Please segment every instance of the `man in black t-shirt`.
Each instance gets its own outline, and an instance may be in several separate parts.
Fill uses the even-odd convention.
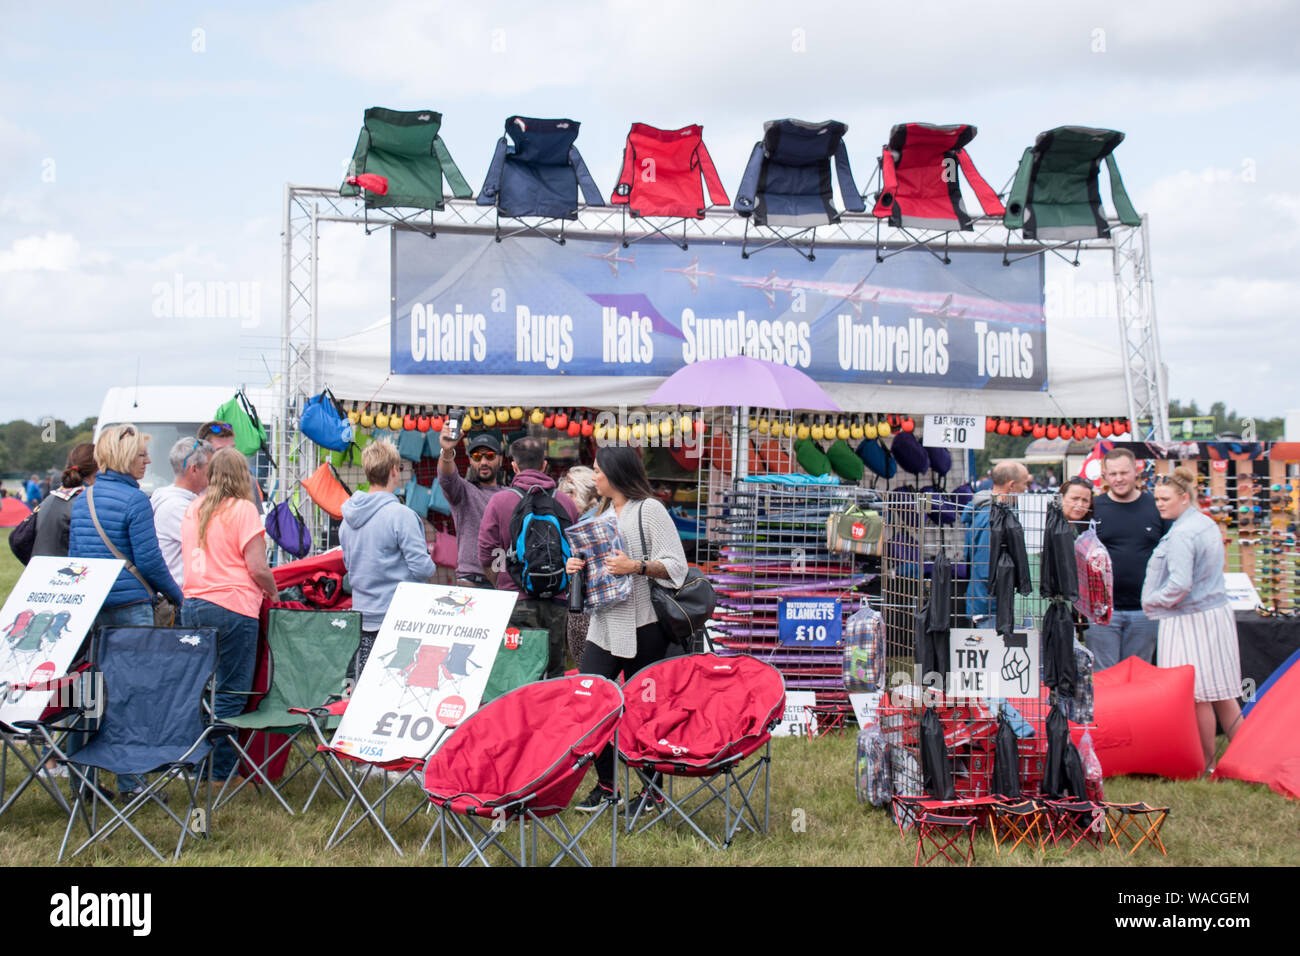
[[[1126,449],[1114,449],[1106,454],[1103,463],[1103,477],[1110,490],[1096,498],[1094,508],[1098,536],[1109,552],[1112,564],[1114,585],[1114,608],[1109,625],[1091,625],[1084,640],[1096,658],[1096,669],[1101,670],[1133,655],[1154,664],[1158,623],[1148,619],[1141,609],[1141,592],[1148,559],[1171,523],[1161,519],[1152,495],[1138,488],[1135,456]]]

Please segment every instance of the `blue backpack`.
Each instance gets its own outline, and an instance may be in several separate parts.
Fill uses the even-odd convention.
[[[572,523],[566,511],[549,490],[534,486],[526,491],[516,488],[510,488],[520,499],[513,511],[509,528],[510,549],[507,555],[507,571],[515,583],[528,595],[546,600],[567,590],[568,578],[565,565],[572,552],[564,532]]]
[[[304,408],[300,423],[300,431],[319,446],[338,452],[346,451],[353,442],[353,426],[330,390],[326,388],[322,393],[308,400]]]

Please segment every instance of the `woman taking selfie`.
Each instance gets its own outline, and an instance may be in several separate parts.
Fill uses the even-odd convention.
[[[1241,691],[1239,648],[1234,615],[1229,607],[1224,584],[1224,548],[1217,524],[1195,506],[1196,475],[1190,468],[1178,467],[1171,476],[1161,476],[1155,483],[1154,498],[1161,518],[1174,522],[1156,547],[1148,563],[1141,596],[1143,610],[1149,618],[1159,621],[1157,665],[1162,667],[1195,666],[1194,694],[1198,725],[1208,772],[1213,770],[1216,716],[1230,740],[1235,734],[1242,717],[1237,698]]]
[[[580,671],[613,679],[621,672],[628,678],[646,666],[669,656],[670,644],[656,618],[650,595],[651,577],[680,588],[688,570],[682,545],[668,510],[654,496],[637,448],[610,445],[597,450],[594,472],[596,490],[601,497],[598,513],[614,512],[626,551],[616,550],[604,559],[610,575],[632,575],[632,592],[628,600],[592,609]],[[615,794],[614,753],[608,745],[595,761],[597,784],[577,809],[591,812]],[[571,575],[584,568],[586,561],[576,556],[569,559],[565,568]]]

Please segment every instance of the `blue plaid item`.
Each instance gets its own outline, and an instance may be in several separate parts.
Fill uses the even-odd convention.
[[[585,569],[586,581],[585,608],[589,610],[629,600],[632,594],[632,580],[630,575],[615,575],[607,572],[605,559],[617,550],[626,550],[619,530],[615,513],[611,510],[572,525],[564,532],[574,554],[588,560]]]
[[[843,666],[843,677],[845,688],[848,692],[875,692],[884,689],[885,645],[885,633],[883,616],[872,608],[865,598],[861,608],[847,619],[843,626],[844,651]]]

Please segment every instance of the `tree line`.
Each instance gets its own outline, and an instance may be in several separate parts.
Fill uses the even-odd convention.
[[[70,449],[78,443],[92,441],[97,417],[90,417],[77,424],[69,424],[59,419],[44,419],[40,423],[18,420],[0,425],[0,474],[25,477],[33,473],[43,476],[51,469],[62,471]]]

